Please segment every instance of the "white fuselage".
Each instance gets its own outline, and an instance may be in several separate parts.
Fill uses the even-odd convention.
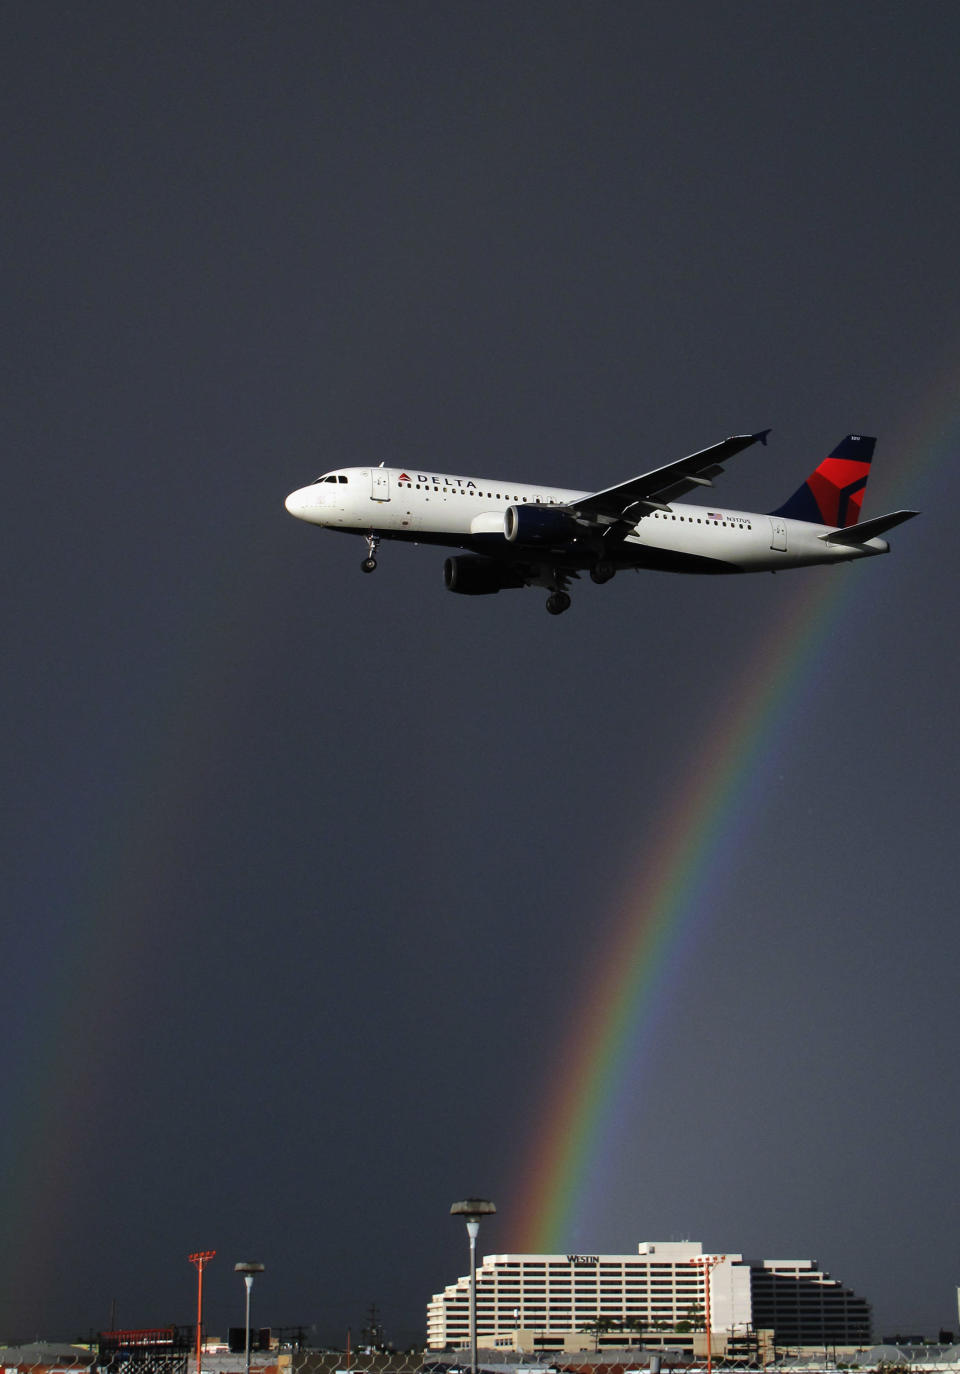
[[[291,493],[285,508],[296,517],[321,526],[364,535],[372,531],[381,536],[493,552],[522,554],[521,546],[507,544],[504,528],[506,511],[511,506],[532,505],[570,507],[589,494],[584,491],[452,475],[428,470],[359,467],[338,469]],[[838,562],[888,552],[888,543],[879,537],[856,545],[825,542],[823,538],[833,527],[721,507],[670,503],[668,508],[644,514],[623,543],[615,561],[622,566],[666,566],[669,559],[691,560],[689,570],[751,572]]]

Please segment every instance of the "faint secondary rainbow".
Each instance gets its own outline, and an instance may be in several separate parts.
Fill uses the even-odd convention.
[[[793,715],[798,698],[812,690],[825,657],[817,652],[855,593],[850,583],[837,580],[835,569],[806,573],[772,635],[764,637],[744,671],[725,694],[730,706],[723,728],[698,745],[692,763],[681,773],[663,819],[647,840],[625,891],[615,904],[613,933],[586,975],[582,1010],[575,1017],[533,1131],[515,1192],[519,1204],[512,1219],[510,1248],[518,1252],[555,1253],[578,1248],[580,1222],[593,1213],[622,1100],[642,1076],[653,1055],[657,1026],[671,1006],[671,995],[687,953],[708,923],[725,869],[735,862],[739,843],[758,813],[757,797],[766,777],[762,762]],[[900,487],[916,502],[920,478],[957,447],[960,413],[958,371],[955,365],[932,391],[912,433],[883,447],[900,465]]]
[[[208,583],[193,594],[191,616],[174,639],[167,676],[152,681],[127,725],[128,734],[114,754],[123,764],[114,780],[114,809],[90,809],[82,833],[87,865],[78,867],[73,891],[68,891],[56,958],[38,962],[37,986],[24,992],[18,1052],[7,1066],[7,1129],[3,1137],[0,1197],[5,1244],[0,1259],[0,1278],[7,1321],[20,1321],[22,1310],[34,1311],[43,1300],[49,1271],[63,1260],[49,1239],[65,1230],[65,1218],[75,1221],[83,1194],[76,1181],[99,1168],[93,1141],[113,1111],[112,1086],[103,1068],[106,1047],[122,1040],[135,1052],[145,1024],[130,1025],[131,993],[139,985],[139,969],[155,945],[178,938],[178,921],[171,895],[190,843],[189,800],[208,772],[229,768],[239,724],[226,713],[222,666],[262,654],[273,632],[266,618],[270,598],[251,565],[243,582],[239,552],[225,538],[211,551]],[[229,606],[239,599],[246,608],[244,621],[230,616]],[[250,623],[260,623],[260,639],[249,641],[244,633]]]

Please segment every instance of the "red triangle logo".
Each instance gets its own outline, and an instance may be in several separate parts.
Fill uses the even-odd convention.
[[[408,475],[404,472],[402,472],[397,480],[401,481],[405,481],[409,482],[411,480]]]

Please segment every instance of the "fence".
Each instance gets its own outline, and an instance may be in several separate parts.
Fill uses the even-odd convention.
[[[856,1351],[780,1351],[764,1364],[719,1358],[711,1360],[711,1374],[751,1374],[762,1369],[768,1374],[837,1374],[837,1370],[860,1374],[960,1374],[960,1346],[883,1346]],[[0,1374],[195,1374],[195,1354],[181,1345],[165,1349],[159,1341],[152,1348],[122,1349],[38,1345],[0,1348]],[[300,1350],[251,1353],[251,1374],[470,1374],[469,1351],[359,1351],[349,1353],[333,1350]],[[596,1354],[552,1352],[549,1356],[529,1357],[520,1352],[478,1351],[479,1374],[657,1374],[707,1374],[707,1362],[667,1350],[657,1351],[634,1348],[602,1351]],[[203,1354],[201,1374],[245,1374],[243,1354]]]

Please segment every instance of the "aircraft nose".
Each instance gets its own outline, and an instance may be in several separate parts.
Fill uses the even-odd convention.
[[[299,518],[304,518],[307,514],[309,506],[309,488],[301,488],[295,490],[288,495],[285,501],[285,509],[292,515]]]

